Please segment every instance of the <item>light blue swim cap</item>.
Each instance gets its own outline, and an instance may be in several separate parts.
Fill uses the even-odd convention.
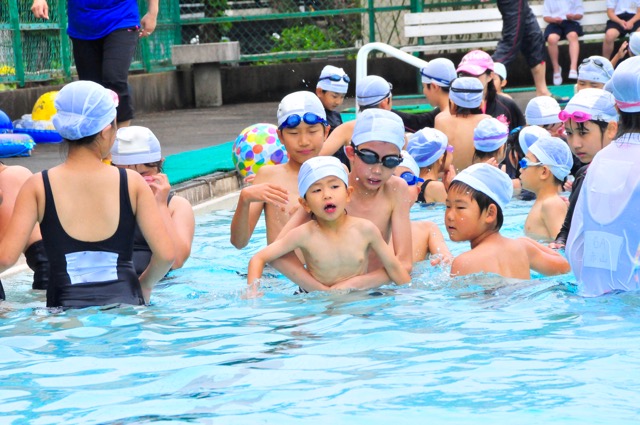
[[[466,184],[475,190],[483,193],[496,202],[503,212],[506,206],[510,201],[513,194],[513,183],[507,174],[496,167],[485,163],[476,163],[461,171],[452,181],[459,181]]]
[[[310,186],[323,178],[330,176],[334,176],[339,178],[348,186],[348,176],[344,166],[336,157],[330,156],[319,156],[308,159],[304,162],[301,167],[298,174],[298,185],[299,195],[304,198]]]

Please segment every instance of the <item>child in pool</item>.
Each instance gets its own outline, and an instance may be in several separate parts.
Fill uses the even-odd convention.
[[[530,146],[526,155],[520,162],[521,173],[520,178],[523,188],[536,194],[536,200],[531,209],[525,222],[524,229],[526,235],[534,239],[547,241],[554,240],[561,228],[567,212],[568,205],[559,195],[562,186],[571,169],[573,163],[571,151],[566,143],[560,139],[548,136],[539,140]]]
[[[506,173],[493,166],[480,162],[469,167],[455,177],[449,189],[446,203],[445,224],[452,241],[471,241],[471,250],[457,256],[453,261],[451,269],[451,276],[462,276],[477,273],[493,273],[509,278],[530,279],[530,268],[546,275],[566,273],[570,270],[567,260],[556,252],[528,238],[509,239],[501,235],[499,231],[503,222],[503,210],[510,200],[513,190],[511,180]]]
[[[442,233],[436,224],[431,221],[425,220],[411,221],[412,245],[412,258],[414,263],[426,260],[428,255],[432,265],[443,263],[449,264],[453,258],[444,240]],[[403,160],[401,165],[397,166],[393,174],[406,180],[411,198],[414,202],[421,193],[420,184],[424,180],[419,177],[420,169],[416,161],[408,152],[403,150],[402,153]]]
[[[407,151],[415,161],[419,167],[419,176],[422,180],[417,200],[417,202],[424,203],[443,203],[446,199],[446,187],[455,175],[455,171],[452,165],[453,157],[453,146],[448,144],[448,139],[446,135],[439,130],[429,128],[425,128],[412,135],[408,142]],[[443,181],[439,181],[442,175]]]
[[[378,228],[369,220],[348,215],[346,210],[353,188],[348,185],[348,176],[344,166],[335,157],[317,157],[308,160],[303,163],[298,176],[299,202],[308,213],[312,214],[313,220],[291,230],[286,235],[255,254],[249,262],[248,275],[248,283],[252,291],[256,292],[265,264],[297,249],[301,250],[311,275],[328,288],[341,281],[366,273],[368,264],[368,252],[374,250],[391,279],[398,284],[408,283],[411,278],[400,262],[394,255],[393,250],[384,240]]]
[[[564,248],[572,225],[573,213],[581,192],[581,188],[586,176],[590,164],[598,152],[610,144],[615,137],[618,130],[618,113],[613,95],[605,90],[593,88],[588,88],[580,91],[571,99],[560,116],[565,122],[569,147],[584,165],[576,172],[569,201],[568,211],[562,226],[554,241],[550,244],[550,248],[559,249]]]
[[[320,99],[312,92],[300,91],[285,96],[279,106],[277,114],[278,124],[277,134],[288,152],[289,161],[283,164],[261,167],[251,185],[241,190],[236,209],[232,220],[230,241],[238,249],[245,248],[264,209],[265,214],[267,241],[268,245],[275,240],[298,204],[290,201],[298,198],[296,181],[301,164],[308,159],[318,155],[328,133],[325,111]]]
[[[485,162],[494,165],[498,165],[505,159],[506,149],[506,144],[509,134],[509,130],[507,126],[495,118],[488,118],[479,122],[474,131],[473,140],[475,151],[473,157],[473,163]]]
[[[402,121],[395,113],[379,108],[371,108],[362,112],[356,119],[350,146],[345,147],[345,151],[351,162],[351,171],[349,175],[349,185],[354,187],[349,208],[349,216],[369,219],[377,226],[385,240],[392,244],[395,253],[409,273],[412,267],[412,247],[411,224],[409,211],[413,203],[409,195],[405,181],[393,175],[394,170],[402,161],[401,151],[404,144],[404,126]],[[364,289],[376,287],[389,282],[389,277],[374,252],[370,252],[368,267],[369,273],[346,280],[337,285],[346,289]],[[318,283],[302,266],[299,260],[290,256],[280,259],[272,265],[304,289],[312,288]],[[288,231],[312,219],[302,207],[293,216],[282,231],[281,236],[285,236]],[[282,267],[283,261],[287,261],[287,270]]]

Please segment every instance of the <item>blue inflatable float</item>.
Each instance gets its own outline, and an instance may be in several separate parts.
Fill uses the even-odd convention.
[[[29,134],[2,133],[0,136],[0,158],[17,157],[31,156],[31,152],[35,145],[33,138]]]

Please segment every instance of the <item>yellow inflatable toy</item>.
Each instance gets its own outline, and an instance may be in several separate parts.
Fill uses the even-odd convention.
[[[39,97],[34,106],[32,112],[32,120],[37,121],[49,121],[53,116],[57,112],[54,105],[54,101],[59,91],[51,91],[46,93],[45,93]]]

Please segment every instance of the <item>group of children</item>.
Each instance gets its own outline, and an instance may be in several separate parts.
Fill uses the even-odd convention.
[[[530,279],[530,269],[549,276],[570,272],[569,262],[555,249],[563,247],[571,228],[572,216],[589,162],[617,136],[618,109],[623,103],[602,88],[614,75],[612,67],[601,66],[603,58],[588,58],[579,69],[577,93],[563,110],[549,95],[531,99],[523,118],[528,125],[514,127],[504,113],[496,117],[486,114],[488,104],[487,85],[493,85],[494,69],[485,52],[474,51],[465,56],[457,70],[448,59],[436,59],[421,70],[425,96],[436,105],[436,114],[411,117],[391,110],[392,86],[379,76],[368,76],[356,85],[356,100],[361,110],[355,121],[329,129],[326,110],[336,106],[321,102],[327,89],[318,89],[317,96],[299,91],[284,98],[278,110],[278,134],[292,158],[287,164],[259,169],[254,184],[242,190],[231,228],[231,240],[247,242],[263,208],[267,224],[267,246],[250,260],[248,279],[252,294],[257,293],[264,265],[268,262],[305,290],[360,289],[376,287],[392,281],[400,285],[409,281],[413,263],[432,255],[432,264],[449,263],[452,277],[485,272],[509,278]],[[470,241],[471,249],[453,259],[436,224],[411,222],[408,209],[416,202],[445,204],[444,225],[451,241]],[[504,210],[513,195],[526,192],[534,202],[524,225],[525,237],[511,239],[500,235]],[[347,81],[343,69],[331,69],[334,81]],[[407,127],[426,122],[430,125],[406,135]],[[341,153],[348,159],[348,166],[332,156]],[[569,200],[559,196],[564,189],[572,190]],[[332,129],[335,139],[322,140]],[[251,217],[244,211],[253,209]]]

